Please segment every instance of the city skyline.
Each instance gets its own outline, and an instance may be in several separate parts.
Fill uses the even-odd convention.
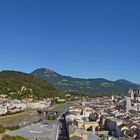
[[[122,0],[114,1],[109,0],[105,1],[80,1],[62,1],[46,1],[44,0],[40,2],[36,0],[26,1],[20,1],[16,0],[12,1],[9,0],[5,1],[0,1],[0,53],[0,70],[15,70],[29,73],[37,68],[44,67],[52,69],[61,74],[74,77],[87,78],[105,78],[110,80],[125,79],[136,83],[140,83],[139,73],[140,69],[139,63],[140,59],[139,55],[140,47],[140,32],[139,23],[140,25],[139,15],[140,11],[139,6],[140,2],[138,0],[134,1],[127,0],[121,1]]]

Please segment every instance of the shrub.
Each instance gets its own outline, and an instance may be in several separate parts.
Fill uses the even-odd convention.
[[[0,134],[4,133],[5,132],[5,128],[1,125],[0,126]]]
[[[3,136],[2,140],[28,140],[24,138],[19,136],[13,137],[15,136],[4,135],[6,136]]]

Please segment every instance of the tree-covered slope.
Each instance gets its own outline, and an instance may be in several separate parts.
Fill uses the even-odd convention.
[[[112,81],[101,78],[95,79],[91,79],[73,78],[68,76],[64,76],[57,73],[51,70],[45,68],[41,68],[32,72],[31,75],[38,78],[46,80],[55,86],[58,90],[63,91],[73,91],[87,93],[127,93],[129,88],[135,88],[140,86],[137,84],[132,83],[126,80],[122,80]]]
[[[21,87],[23,87],[23,86],[27,88],[32,89],[32,94],[38,98],[49,97],[53,97],[57,95],[56,89],[50,84],[46,81],[44,80],[38,79],[34,77],[29,74],[24,73],[20,72],[12,71],[3,71],[1,72],[0,73],[0,94],[8,94],[12,92],[17,92],[21,91]]]

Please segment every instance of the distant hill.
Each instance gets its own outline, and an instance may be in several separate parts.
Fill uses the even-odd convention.
[[[122,80],[112,81],[101,78],[93,79],[89,79],[75,78],[68,76],[64,76],[55,72],[55,71],[49,69],[43,68],[39,68],[41,69],[37,69],[31,73],[31,75],[37,78],[41,79],[46,80],[52,84],[60,91],[66,92],[68,91],[72,91],[86,93],[127,93],[129,88],[135,88],[140,87],[140,85],[130,82],[126,80],[120,79]]]
[[[12,71],[4,71],[0,72],[0,94],[7,94],[11,92],[16,92],[20,91],[22,86],[26,86],[24,87],[32,89],[33,93],[33,95],[37,97],[37,98],[48,97],[53,97],[57,95],[56,90],[54,87],[45,80],[38,79],[34,77],[29,74],[24,73],[20,72]]]

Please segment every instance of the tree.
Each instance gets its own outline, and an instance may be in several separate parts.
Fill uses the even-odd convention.
[[[89,121],[97,121],[98,117],[98,114],[96,113],[91,113],[89,116]]]
[[[87,131],[92,131],[92,127],[91,125],[88,129],[87,127]]]
[[[28,89],[24,89],[22,92],[22,96],[27,99],[31,97],[32,97],[33,94],[32,89],[26,88]]]
[[[0,126],[0,134],[4,133],[5,132],[5,128],[1,125]]]
[[[47,115],[46,119],[47,117],[47,120],[52,120],[52,115]]]
[[[54,98],[53,100],[52,98],[50,106],[54,106],[55,104]]]
[[[4,135],[1,140],[27,140],[27,139],[19,136],[13,137],[15,136]]]

